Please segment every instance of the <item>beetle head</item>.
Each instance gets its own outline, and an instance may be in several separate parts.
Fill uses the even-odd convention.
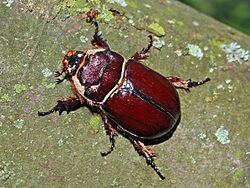
[[[86,51],[78,51],[70,50],[65,54],[63,59],[62,62],[63,67],[61,71],[55,71],[55,76],[58,77],[64,73],[65,74],[63,78],[58,78],[56,82],[58,84],[65,80],[65,79],[67,80],[69,79],[76,74],[77,70],[81,64],[84,57],[86,53]]]
[[[77,70],[79,67],[85,55],[85,52],[83,51],[79,51],[69,50],[64,56],[63,61],[62,59],[63,69],[64,74],[65,72],[65,77],[69,78],[75,75]]]

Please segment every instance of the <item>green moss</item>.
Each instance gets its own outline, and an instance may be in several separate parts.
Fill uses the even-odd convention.
[[[45,85],[46,89],[54,89],[56,87],[56,83],[50,83]]]
[[[20,93],[26,90],[27,89],[26,85],[22,84],[15,84],[14,87],[14,91],[19,94]]]
[[[102,6],[106,3],[110,3],[110,1],[108,0],[90,0],[86,3],[85,1],[81,0],[73,0],[67,1],[69,0],[65,1],[64,1],[62,6],[63,8],[63,10],[65,10],[68,12],[69,16],[74,16],[78,14],[79,13],[85,13],[89,11],[91,9],[98,9],[99,13],[98,19],[99,21],[102,20],[109,21],[115,18],[106,6]]]
[[[210,41],[210,42],[212,45],[220,48],[220,47],[223,42],[221,39],[212,38]]]
[[[164,29],[159,23],[155,22],[151,23],[148,27],[150,30],[160,36],[164,36],[166,34]]]
[[[100,125],[101,124],[101,120],[99,116],[93,116],[95,115],[91,116],[90,120],[89,121],[90,126],[92,127],[96,127]]]
[[[6,95],[5,93],[2,97],[1,95],[0,102],[10,102],[12,99],[10,95],[6,93]]]
[[[131,1],[129,2],[128,3],[131,8],[137,8],[137,4],[136,1]]]
[[[166,7],[164,11],[165,12],[172,14],[176,13],[175,12],[172,8],[168,7]]]
[[[102,19],[106,21],[112,21],[110,20],[114,19],[114,17],[111,12],[107,9],[104,9],[100,14],[98,18]]]
[[[244,169],[242,168],[238,168],[235,172],[233,176],[236,180],[240,179],[244,177]]]
[[[240,150],[238,150],[237,152],[236,150],[235,157],[239,159],[245,156],[245,152]]]
[[[176,20],[176,24],[180,26],[184,26],[184,23],[182,21],[178,20]]]

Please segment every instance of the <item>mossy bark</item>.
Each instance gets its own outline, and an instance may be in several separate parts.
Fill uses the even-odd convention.
[[[113,3],[109,1],[91,1],[87,3],[83,1],[73,1],[67,6],[63,1],[38,1],[34,0],[27,3],[20,1],[4,1],[0,6],[0,66],[0,135],[0,187],[160,187],[249,187],[250,144],[249,129],[250,74],[249,60],[242,63],[235,62],[229,63],[225,53],[221,47],[222,43],[227,45],[233,42],[240,44],[242,49],[250,49],[250,37],[239,32],[178,2],[169,0],[141,1],[126,0],[119,3]],[[151,34],[155,36],[154,48],[150,52],[149,58],[143,63],[164,75],[177,75],[187,79],[199,80],[209,76],[213,80],[203,86],[192,89],[191,94],[179,90],[182,107],[182,120],[174,136],[168,141],[154,147],[158,154],[156,161],[162,172],[166,177],[166,181],[160,181],[158,176],[146,164],[143,158],[139,157],[128,141],[120,136],[117,140],[117,145],[114,152],[107,157],[102,158],[99,152],[107,149],[109,141],[105,134],[100,118],[93,116],[86,108],[67,115],[59,116],[55,114],[45,117],[37,117],[37,110],[46,110],[53,106],[60,97],[72,95],[69,84],[65,83],[56,86],[52,73],[60,64],[63,54],[70,49],[80,50],[91,47],[90,41],[94,31],[94,27],[84,22],[77,10],[84,11],[91,7],[98,8],[105,13],[100,15],[100,29],[114,51],[118,51],[128,58],[135,52],[147,45],[148,41],[147,35]],[[108,8],[114,8],[124,15],[114,17],[108,12]],[[190,49],[190,44],[195,45],[194,49]]]

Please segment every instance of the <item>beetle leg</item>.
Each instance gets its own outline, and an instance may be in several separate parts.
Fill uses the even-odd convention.
[[[58,70],[54,71],[54,76],[57,77],[61,76],[63,73],[63,71],[59,71]]]
[[[60,100],[57,101],[57,105],[52,108],[51,110],[43,112],[38,111],[38,116],[45,116],[58,111],[60,116],[64,110],[65,112],[66,110],[67,114],[71,111],[74,111],[78,109],[83,106],[79,98],[75,97],[67,97],[69,98],[64,98]]]
[[[158,174],[161,179],[164,180],[165,178],[161,173],[155,163],[153,157],[157,156],[156,155],[155,151],[154,150],[150,148],[145,146],[142,142],[135,140],[131,138],[130,137],[130,141],[133,145],[135,149],[138,153],[139,155],[144,157],[146,161],[146,163],[152,167],[154,171]]]
[[[108,46],[107,40],[106,40],[102,38],[102,34],[99,34],[99,29],[98,24],[96,20],[98,14],[99,14],[98,10],[94,10],[90,9],[91,10],[87,12],[86,17],[87,15],[86,20],[86,22],[89,23],[94,24],[95,28],[95,33],[91,42],[92,45],[97,48],[104,48],[108,50],[110,49],[109,44]]]
[[[149,35],[150,42],[147,47],[142,49],[139,53],[137,52],[130,58],[137,61],[139,60],[144,59],[146,59],[148,57],[147,53],[148,53],[153,44],[153,40],[151,35]]]
[[[204,80],[196,82],[197,81],[192,81],[191,79],[185,80],[182,79],[178,77],[174,76],[168,76],[170,77],[166,77],[175,87],[175,88],[179,89],[183,89],[187,92],[190,92],[190,88],[198,86],[203,84],[211,80],[209,79],[211,78],[207,78]]]
[[[115,129],[112,126],[109,122],[109,121],[106,115],[102,115],[102,118],[104,122],[104,126],[106,131],[106,133],[109,137],[109,138],[111,145],[109,150],[105,152],[101,152],[102,157],[103,156],[106,156],[112,152],[115,146],[115,136],[118,136]]]
[[[98,24],[95,20],[94,22],[91,22],[94,24],[95,28],[95,33],[92,40],[91,39],[91,43],[94,47],[99,48],[103,48],[109,50],[110,50],[110,48],[108,44],[107,40],[102,38],[102,34],[100,32],[99,34],[99,29]]]

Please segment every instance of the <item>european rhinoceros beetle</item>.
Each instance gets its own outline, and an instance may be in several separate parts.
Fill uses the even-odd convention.
[[[64,74],[63,79],[58,79],[57,83],[61,82],[65,79],[71,83],[75,96],[62,99],[57,101],[57,105],[50,110],[45,112],[38,112],[38,116],[44,116],[58,111],[60,116],[64,110],[68,113],[82,107],[86,107],[92,112],[100,115],[103,120],[105,129],[111,143],[110,149],[106,152],[101,152],[101,156],[105,156],[112,152],[115,146],[115,138],[118,132],[130,141],[136,151],[146,159],[147,164],[151,166],[161,179],[165,179],[154,162],[155,152],[147,146],[162,143],[171,137],[175,131],[181,119],[180,102],[176,89],[183,89],[188,92],[191,87],[200,86],[211,79],[207,78],[199,82],[188,80],[184,80],[175,76],[164,76],[160,74],[140,63],[140,61],[148,57],[148,53],[152,45],[152,36],[149,36],[150,42],[148,46],[127,59],[119,53],[111,50],[106,40],[102,38],[98,31],[98,24],[95,18],[98,12],[94,11],[90,11],[87,15],[87,21],[92,22],[95,26],[95,32],[91,42],[95,49],[88,49],[81,51],[77,51],[71,50],[66,53],[62,61],[63,67],[62,71],[55,71],[56,77]]]

